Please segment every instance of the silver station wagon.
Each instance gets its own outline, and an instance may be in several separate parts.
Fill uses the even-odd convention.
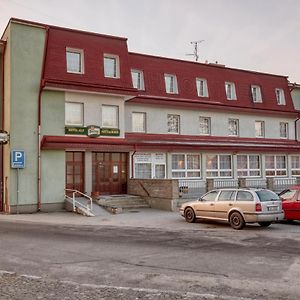
[[[185,203],[181,205],[180,210],[181,215],[190,223],[195,222],[197,218],[204,219],[225,221],[229,222],[232,228],[237,229],[242,229],[246,223],[258,223],[260,226],[265,227],[269,226],[274,221],[278,221],[284,219],[284,213],[282,210],[282,204],[281,200],[277,194],[267,189],[220,189],[218,190],[213,190],[205,194],[198,200]]]

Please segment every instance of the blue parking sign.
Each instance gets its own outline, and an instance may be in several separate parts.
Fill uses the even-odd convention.
[[[25,168],[25,151],[23,150],[12,150],[11,153],[11,168],[14,168],[21,169]]]

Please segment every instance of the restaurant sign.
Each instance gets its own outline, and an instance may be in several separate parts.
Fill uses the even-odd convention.
[[[76,127],[66,126],[65,129],[65,134],[68,135],[86,135],[90,137],[109,136],[119,136],[120,134],[120,130],[117,128],[101,128],[98,126],[92,125],[90,125],[86,127]]]

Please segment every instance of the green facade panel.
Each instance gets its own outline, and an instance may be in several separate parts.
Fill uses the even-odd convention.
[[[11,58],[11,91],[10,130],[10,144],[11,150],[24,150],[26,154],[26,169],[20,170],[19,183],[19,205],[25,205],[36,204],[38,196],[38,101],[44,51],[45,39],[45,30],[41,28],[12,23],[11,24],[10,40],[11,46],[10,52]],[[11,168],[10,177],[10,204],[15,206],[17,197],[17,171]]]

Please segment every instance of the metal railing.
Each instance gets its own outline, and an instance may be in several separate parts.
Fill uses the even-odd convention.
[[[76,211],[76,207],[80,207],[85,209],[89,212],[91,212],[93,207],[92,198],[89,196],[77,190],[69,189],[65,189],[66,192],[65,197],[67,199],[71,200],[73,205],[73,209],[74,213]],[[80,202],[76,200],[76,195],[80,194],[78,195],[82,195],[81,196],[88,199],[88,203],[89,204],[85,205]],[[67,196],[67,192],[73,193],[71,198],[68,194]]]

